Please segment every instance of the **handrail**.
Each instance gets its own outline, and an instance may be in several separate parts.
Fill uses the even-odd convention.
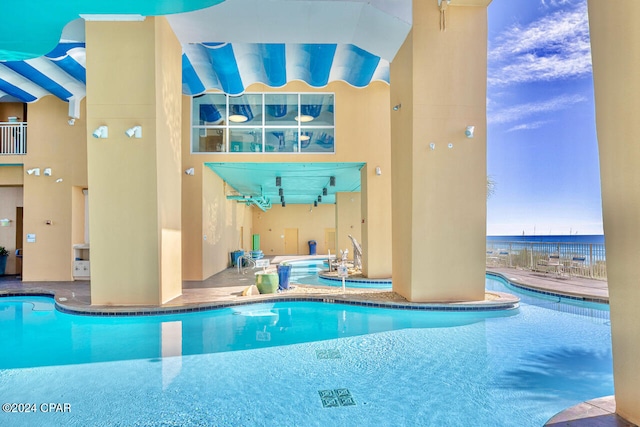
[[[0,122],[0,155],[22,155],[26,154],[27,122]]]
[[[245,260],[252,265],[252,268],[256,268],[256,266],[255,259],[249,255],[242,255],[237,258],[236,264],[237,262],[237,270],[239,275],[240,273],[245,274],[243,266],[243,261]]]
[[[549,255],[554,254],[558,255],[564,268],[573,275],[577,276],[607,280],[605,244],[599,243],[554,242],[512,241],[486,241],[487,259],[487,266],[499,266],[535,270],[541,261],[548,259]],[[497,251],[506,252],[509,256],[496,256]],[[577,258],[584,259],[577,262]]]

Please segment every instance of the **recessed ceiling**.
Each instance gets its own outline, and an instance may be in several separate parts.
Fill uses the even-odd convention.
[[[239,163],[204,163],[237,192],[237,196],[264,197],[270,199],[272,204],[280,204],[281,200],[278,189],[282,188],[284,200],[288,204],[312,204],[321,196],[322,200],[320,204],[334,204],[336,192],[360,192],[360,171],[365,163]],[[330,185],[331,177],[335,177],[335,186]],[[280,177],[281,186],[277,186],[276,177]],[[327,196],[323,195],[323,188],[327,188]]]

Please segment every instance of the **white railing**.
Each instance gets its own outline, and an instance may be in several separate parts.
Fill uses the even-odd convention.
[[[576,276],[607,280],[605,244],[589,243],[564,243],[513,241],[487,241],[486,245],[487,253],[487,266],[497,266],[519,268],[529,270],[537,270],[548,261],[550,255],[557,255],[563,268],[562,271]]]
[[[0,122],[0,155],[22,155],[26,154],[27,122]]]

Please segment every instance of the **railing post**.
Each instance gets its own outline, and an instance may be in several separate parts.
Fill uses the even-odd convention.
[[[594,275],[593,274],[594,263],[593,256],[593,244],[589,244],[589,277],[592,278],[593,278]]]

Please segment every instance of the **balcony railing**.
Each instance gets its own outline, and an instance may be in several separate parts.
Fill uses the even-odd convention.
[[[27,122],[0,122],[0,155],[22,155],[26,154],[27,130]]]
[[[573,276],[607,280],[605,244],[585,243],[562,243],[514,241],[488,241],[486,245],[487,253],[487,266],[508,267],[536,271],[549,271],[548,264],[551,255],[558,257],[560,268],[554,270],[567,276]]]

